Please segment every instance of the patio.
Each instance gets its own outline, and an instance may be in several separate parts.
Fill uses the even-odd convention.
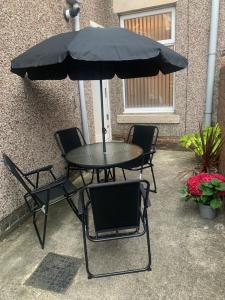
[[[225,289],[224,281],[225,273],[224,247],[225,243],[225,225],[224,212],[221,212],[215,220],[205,220],[200,218],[197,208],[193,203],[184,204],[180,200],[177,191],[181,183],[177,175],[181,170],[185,170],[191,166],[191,153],[180,151],[158,150],[154,160],[158,189],[158,194],[151,194],[152,205],[148,211],[150,219],[150,232],[152,256],[152,272],[148,272],[98,279],[88,280],[85,269],[81,225],[69,207],[67,203],[59,203],[51,208],[50,212],[45,249],[41,251],[30,218],[7,236],[0,244],[1,294],[0,299],[121,299],[224,299]],[[81,265],[71,284],[64,294],[55,293],[23,285],[26,281],[49,252],[75,257],[81,259]],[[145,258],[146,248],[145,238],[138,239],[109,242],[103,245],[89,244],[91,267],[109,271],[116,266],[124,267],[129,265],[136,266],[142,263]],[[135,177],[137,173],[131,172],[129,177]]]

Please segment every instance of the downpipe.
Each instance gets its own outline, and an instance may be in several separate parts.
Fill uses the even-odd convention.
[[[219,0],[212,0],[211,3],[211,14],[210,35],[209,42],[208,57],[208,61],[207,82],[207,87],[206,94],[205,107],[204,120],[204,124],[207,126],[211,126],[212,120],[213,95],[214,84],[215,76],[215,66],[216,60],[217,42],[218,26],[219,12]]]

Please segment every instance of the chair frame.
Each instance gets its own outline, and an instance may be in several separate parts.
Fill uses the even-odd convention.
[[[66,200],[78,218],[81,220],[79,213],[77,208],[73,202],[71,196],[79,191],[74,187],[74,192],[71,193],[67,191],[65,185],[68,180],[67,178],[59,178],[57,179],[52,170],[53,166],[49,165],[41,168],[35,169],[29,172],[25,173],[5,154],[3,154],[4,163],[7,168],[20,182],[23,186],[27,192],[24,196],[24,199],[29,211],[32,215],[32,219],[35,230],[40,244],[42,249],[44,249],[45,242],[47,225],[48,213],[49,206],[63,200]],[[43,172],[48,172],[53,179],[53,182],[50,183],[43,186],[39,187],[39,183],[40,173],[45,173]],[[64,195],[58,199],[50,202],[51,198],[51,191],[56,187],[60,187],[64,190]],[[40,231],[37,225],[37,213],[41,211],[44,215],[43,231],[41,235]],[[44,204],[37,195],[42,192],[47,192],[47,200]],[[30,176],[36,176],[35,184],[30,178]],[[33,205],[29,204],[32,199],[33,201]],[[10,167],[9,162],[11,165]]]
[[[142,272],[147,271],[151,271],[151,259],[150,240],[149,233],[148,218],[147,209],[149,205],[149,195],[150,185],[148,181],[144,180],[134,180],[132,181],[120,182],[120,184],[133,183],[140,182],[140,191],[141,197],[143,201],[143,210],[140,209],[140,219],[142,223],[143,229],[141,232],[139,226],[130,232],[124,233],[120,233],[118,228],[114,234],[106,234],[99,236],[97,232],[95,236],[91,236],[89,232],[88,211],[91,203],[91,199],[85,204],[84,196],[84,192],[87,191],[90,195],[89,190],[94,188],[117,185],[119,182],[114,182],[98,184],[93,184],[86,187],[80,191],[80,213],[82,217],[82,224],[83,238],[84,250],[86,266],[86,270],[88,275],[88,279],[95,278],[105,277],[119,275]],[[147,246],[148,258],[148,262],[146,266],[142,268],[136,269],[130,269],[122,271],[117,271],[109,273],[102,273],[94,274],[90,271],[89,266],[89,261],[87,245],[87,240],[94,242],[101,242],[115,240],[125,239],[129,238],[140,237],[144,235],[146,233]],[[147,185],[144,189],[143,185]],[[135,228],[126,228],[129,229],[133,229]],[[121,229],[124,230],[124,228]]]
[[[127,170],[134,171],[140,171],[140,179],[142,179],[143,169],[145,169],[150,168],[153,181],[154,188],[149,190],[152,192],[157,193],[157,189],[154,171],[153,168],[154,166],[152,162],[153,161],[153,157],[156,151],[156,145],[159,132],[159,130],[157,126],[150,125],[154,128],[154,134],[152,143],[151,148],[149,152],[144,152],[142,159],[142,161],[139,167],[129,168],[127,168]],[[128,143],[132,143],[132,139],[133,135],[132,132],[134,129],[136,125],[143,125],[141,124],[137,124],[130,127],[130,128],[126,142]],[[125,168],[122,168],[123,175],[125,180],[126,180]],[[147,157],[148,159],[147,163],[144,163],[144,162]]]
[[[66,131],[68,129],[75,129],[77,132],[79,139],[80,137],[81,144],[85,145],[87,144],[83,135],[81,131],[78,127],[71,127],[73,128],[69,128],[61,130],[56,131],[54,135],[55,139],[60,150],[62,154],[62,156],[65,160],[67,164],[67,176],[69,179],[70,171],[70,170],[77,171],[78,171],[80,175],[84,186],[86,186],[87,185],[85,181],[83,176],[82,171],[84,171],[87,169],[79,167],[72,164],[66,160],[66,153],[64,148],[62,144],[59,136],[60,132]],[[91,180],[88,184],[92,183],[93,182],[94,174],[94,170],[92,170],[92,176]]]

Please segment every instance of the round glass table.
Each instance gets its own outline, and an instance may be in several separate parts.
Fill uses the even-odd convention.
[[[108,170],[113,169],[113,178],[115,181],[115,167],[119,167],[126,163],[129,163],[138,159],[143,155],[143,149],[137,145],[120,142],[106,142],[106,153],[103,153],[102,143],[89,144],[79,147],[68,152],[66,156],[66,160],[71,163],[79,167],[90,169],[96,169],[98,174],[100,169],[104,169],[105,173],[105,181],[109,180],[108,179]]]

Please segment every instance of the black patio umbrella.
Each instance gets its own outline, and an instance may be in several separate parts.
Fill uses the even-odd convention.
[[[32,80],[60,80],[68,77],[73,80],[100,80],[101,96],[103,148],[103,152],[106,152],[105,141],[104,114],[103,109],[102,80],[113,78],[115,74],[122,79],[152,76],[157,75],[160,71],[164,74],[175,72],[184,68],[187,66],[187,59],[172,50],[149,38],[134,33],[122,28],[94,28],[88,27],[76,32],[68,32],[53,36],[36,45],[11,61],[11,71],[24,78],[27,73],[28,78]]]

